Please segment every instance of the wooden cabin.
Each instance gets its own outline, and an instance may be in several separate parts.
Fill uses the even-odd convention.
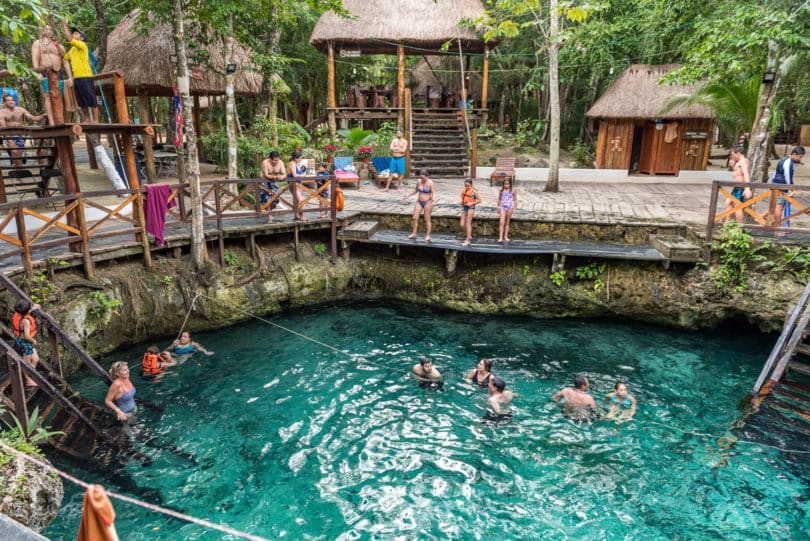
[[[596,150],[596,167],[600,169],[623,169],[629,172],[653,175],[677,175],[680,170],[706,170],[712,140],[713,116],[711,109],[703,105],[681,106],[668,110],[668,102],[676,96],[693,93],[694,87],[686,85],[667,85],[661,78],[680,66],[634,64],[626,69],[586,113],[587,117],[598,124],[598,136]]]

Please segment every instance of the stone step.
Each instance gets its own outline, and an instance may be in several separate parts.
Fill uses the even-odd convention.
[[[342,238],[351,239],[368,239],[380,228],[380,222],[370,220],[366,221],[364,220],[355,222],[343,228],[341,236]]]

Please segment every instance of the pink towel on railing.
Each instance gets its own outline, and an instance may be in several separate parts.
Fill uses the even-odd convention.
[[[171,194],[171,189],[169,185],[165,184],[158,184],[154,185],[148,184],[144,186],[146,193],[146,201],[144,210],[146,225],[146,231],[155,237],[156,243],[161,246],[165,243],[164,231],[165,227],[166,213],[167,209],[176,206],[176,200],[168,201]]]

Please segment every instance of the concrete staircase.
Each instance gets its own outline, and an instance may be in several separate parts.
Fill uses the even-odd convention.
[[[430,176],[436,178],[461,177],[466,176],[469,164],[468,148],[466,143],[464,123],[460,112],[436,112],[430,111],[422,112],[414,111],[412,115],[412,128],[411,175],[418,176],[420,169],[427,169]]]

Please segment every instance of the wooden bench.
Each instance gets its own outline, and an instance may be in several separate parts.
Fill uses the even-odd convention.
[[[11,148],[6,142],[0,147],[0,202],[7,202],[10,195],[17,194],[20,200],[28,194],[33,194],[37,197],[47,197],[53,194],[56,190],[51,184],[51,179],[61,176],[61,172],[55,167],[57,159],[56,149],[53,140],[18,136],[11,136],[15,139],[20,140],[25,144],[22,149]]]
[[[497,180],[501,182],[508,179],[514,186],[515,180],[515,165],[516,157],[498,157],[496,161],[495,170],[490,177],[490,185],[493,186],[494,182]]]

